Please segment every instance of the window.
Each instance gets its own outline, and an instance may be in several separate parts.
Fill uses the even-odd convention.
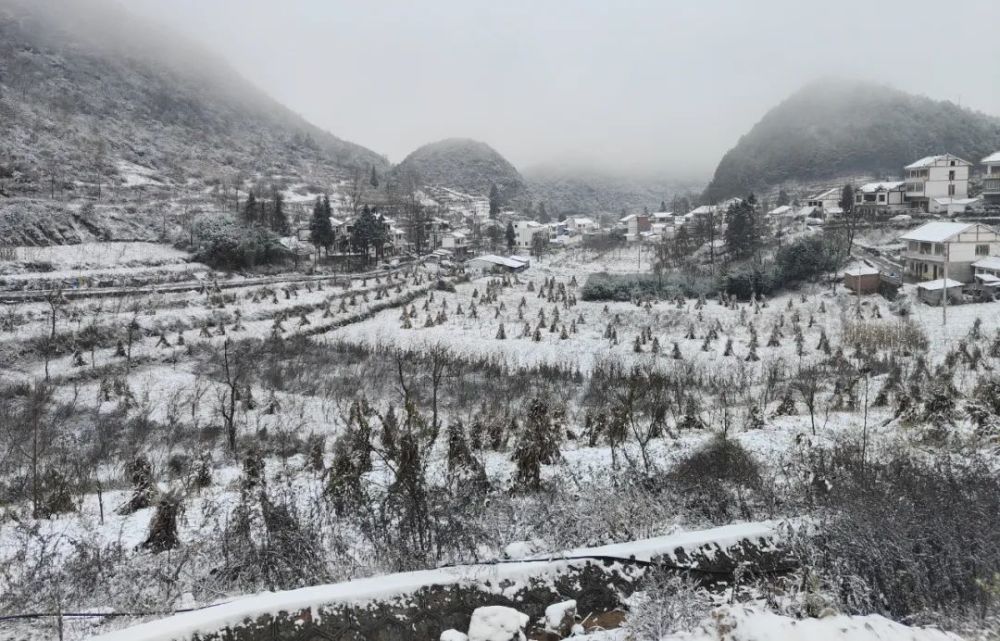
[[[944,251],[943,245],[941,244],[937,244],[937,242],[934,246],[934,254],[937,255],[943,255]]]
[[[975,251],[976,256],[989,256],[989,244],[981,244],[976,246]]]
[[[956,173],[955,170],[950,170],[949,173],[949,180],[954,182]]]
[[[885,201],[885,194],[879,194],[878,197],[878,202],[884,203]]]
[[[931,252],[931,243],[923,242],[922,241],[920,248],[920,253],[925,254],[930,254]]]
[[[949,196],[954,196],[956,192],[955,185],[953,184],[949,184],[948,188],[948,192]]]

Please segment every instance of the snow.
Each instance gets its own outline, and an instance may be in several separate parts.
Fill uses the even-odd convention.
[[[950,154],[943,154],[941,155],[933,155],[924,157],[904,167],[904,169],[917,169],[931,167],[941,161],[954,160],[967,166],[969,163],[957,157]]]
[[[175,641],[214,631],[271,613],[286,612],[293,613],[312,608],[336,604],[363,604],[378,600],[386,600],[415,592],[424,586],[475,585],[485,588],[486,582],[505,595],[513,595],[531,578],[554,576],[574,565],[571,560],[539,558],[520,562],[463,566],[386,575],[280,592],[265,592],[192,612],[186,612],[95,637],[93,641]],[[645,560],[672,554],[678,548],[695,549],[709,544],[725,548],[744,538],[774,537],[780,525],[776,522],[738,524],[595,548],[583,548],[566,553],[567,557],[592,556],[615,556]],[[470,626],[469,641],[491,639],[481,627],[473,634],[474,627]]]
[[[891,191],[899,188],[906,183],[902,181],[893,181],[891,182],[873,182],[862,185],[859,189],[862,193],[874,193],[880,191]]]
[[[944,242],[974,226],[973,224],[967,223],[945,222],[931,222],[908,232],[900,237],[901,240],[905,240],[925,242]]]
[[[939,279],[931,281],[923,282],[918,284],[917,287],[924,290],[933,291],[949,288],[962,287],[964,283],[950,279]]]
[[[545,620],[545,626],[547,630],[556,631],[563,629],[566,623],[572,624],[575,616],[577,604],[576,600],[568,600],[563,602],[554,604],[547,607],[544,614]]]
[[[1000,163],[1000,152],[995,152],[982,160],[982,163]]]
[[[51,263],[54,269],[76,269],[114,267],[139,264],[148,265],[186,262],[191,259],[189,254],[165,244],[146,242],[89,242],[75,245],[61,245],[42,247],[18,247],[15,252],[18,260]]]
[[[796,619],[768,612],[737,606],[726,606],[715,611],[699,630],[666,637],[663,641],[961,641],[957,635],[933,629],[908,627],[877,615],[863,616],[838,615],[815,619]]]
[[[440,641],[468,641],[468,636],[460,631],[454,629],[450,629],[443,632],[440,637]]]
[[[504,606],[488,606],[475,609],[470,623],[468,641],[512,641],[516,639],[526,641],[524,630],[529,621],[529,617],[512,608]]]

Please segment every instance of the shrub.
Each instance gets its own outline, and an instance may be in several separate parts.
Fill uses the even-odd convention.
[[[836,246],[830,239],[819,236],[812,236],[799,239],[781,248],[775,255],[776,277],[779,286],[784,287],[800,282],[814,280],[826,273],[836,271],[839,267],[841,262],[840,255]]]
[[[289,253],[278,241],[277,236],[262,227],[247,227],[230,217],[204,216],[195,220],[193,233],[194,243],[193,251],[197,260],[214,268],[229,269],[240,269],[278,262],[288,257]]]
[[[666,273],[659,277],[652,274],[615,274],[601,273],[591,274],[581,290],[581,299],[588,301],[628,301],[638,298],[656,298],[667,299],[681,296],[693,298],[711,293],[713,289],[712,278],[696,274],[690,274],[675,270]]]
[[[985,463],[942,460],[931,464],[899,454],[895,459],[876,465],[869,464],[864,473],[842,473],[825,499],[829,515],[817,526],[819,537],[804,545],[824,578],[840,597],[843,608],[854,614],[880,613],[897,618],[913,618],[927,622],[938,620],[943,616],[986,616],[997,604],[980,583],[1000,572],[1000,481]]]

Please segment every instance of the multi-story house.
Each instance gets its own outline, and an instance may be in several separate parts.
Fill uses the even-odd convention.
[[[855,210],[864,214],[872,214],[880,212],[892,212],[906,210],[909,206],[906,201],[906,182],[874,182],[864,184],[855,191]]]
[[[624,224],[626,228],[626,241],[633,242],[640,240],[642,234],[651,231],[651,221],[649,215],[643,214],[630,214],[620,219],[620,223]]]
[[[913,207],[929,212],[930,200],[940,198],[963,199],[968,196],[968,183],[971,164],[966,161],[951,154],[944,154],[925,157],[904,167],[905,192],[906,201]]]
[[[542,235],[547,242],[549,238],[549,227],[532,220],[515,220],[511,222],[515,233],[515,248],[519,250],[531,250],[534,237],[537,235]]]
[[[840,211],[841,188],[831,188],[812,196],[806,200],[806,205],[817,209],[825,213],[831,213],[831,210]]]
[[[947,278],[966,283],[973,279],[973,264],[986,257],[1000,255],[1000,235],[992,228],[980,223],[931,222],[908,232],[899,238],[907,244],[902,254],[906,275],[919,280],[936,280],[944,277],[947,263]]]
[[[986,203],[991,204],[1000,204],[1000,150],[983,159],[985,170],[982,187],[982,195]]]

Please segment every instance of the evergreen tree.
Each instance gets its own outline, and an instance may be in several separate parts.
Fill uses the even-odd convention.
[[[369,206],[365,205],[361,213],[355,221],[352,229],[351,242],[354,251],[362,254],[367,262],[373,247],[377,248],[375,244],[379,242],[379,230],[380,226],[384,231],[384,225],[377,219]]]
[[[310,234],[312,243],[316,246],[318,252],[321,247],[326,249],[327,253],[334,240],[334,233],[330,219],[330,205],[328,197],[321,199],[318,197],[314,205],[312,218],[310,222]]]
[[[495,220],[497,219],[500,209],[500,194],[496,185],[492,183],[489,193],[489,218]]]
[[[854,208],[855,195],[853,186],[850,184],[845,184],[842,190],[839,205],[844,214],[848,215],[852,213]]]
[[[378,188],[379,184],[379,180],[374,166],[372,166],[370,176],[369,182],[372,188]]]
[[[667,212],[667,209],[665,201],[661,201],[659,212]]]
[[[776,207],[785,206],[790,204],[790,198],[787,192],[782,188],[779,192],[776,203]]]
[[[287,236],[290,232],[289,222],[285,213],[283,203],[283,195],[276,191],[274,195],[270,220],[270,227],[273,232],[280,236]]]
[[[756,197],[751,193],[747,198],[731,205],[726,215],[728,224],[724,234],[724,239],[731,257],[736,260],[743,260],[754,256],[759,246],[760,240],[760,232],[756,219]]]
[[[516,241],[516,234],[512,222],[508,222],[505,232],[505,238],[508,251],[513,251]]]
[[[258,214],[259,207],[254,192],[251,190],[248,195],[243,211],[243,221],[249,226],[253,225],[259,222]]]
[[[550,222],[550,217],[546,209],[544,202],[540,202],[539,205],[537,218],[539,222],[545,223]]]

